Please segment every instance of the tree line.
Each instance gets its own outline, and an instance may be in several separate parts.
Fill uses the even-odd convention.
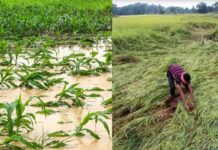
[[[200,14],[207,13],[214,13],[218,12],[218,2],[216,2],[210,6],[203,2],[202,2],[191,8],[187,8],[171,6],[169,7],[164,7],[160,5],[149,4],[143,3],[137,3],[121,7],[116,6],[118,5],[113,4],[112,8],[112,12],[114,16],[119,15],[130,15],[149,14],[175,14],[194,13],[202,13]]]

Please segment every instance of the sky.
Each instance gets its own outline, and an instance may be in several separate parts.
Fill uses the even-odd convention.
[[[117,4],[117,6],[125,6],[130,4],[139,3],[155,4],[159,4],[165,7],[171,6],[175,6],[186,7],[191,8],[192,6],[196,6],[198,3],[203,2],[207,3],[207,5],[210,5],[218,1],[218,0],[113,0],[113,4]]]

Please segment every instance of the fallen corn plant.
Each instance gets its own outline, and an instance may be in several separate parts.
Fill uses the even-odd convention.
[[[41,149],[41,146],[37,143],[22,135],[15,133],[17,134],[15,134],[11,136],[6,137],[3,141],[0,142],[0,148],[4,150],[6,149],[7,150],[7,149],[14,150],[25,150],[26,148],[27,147],[31,149]],[[15,142],[21,144],[23,144],[23,146],[20,146],[19,144],[19,146],[14,143]]]
[[[112,98],[110,98],[106,100],[101,103],[101,104],[105,106],[112,105],[112,101],[113,103]]]
[[[45,108],[47,107],[47,103],[43,101],[43,99],[42,98],[46,96],[34,96],[30,97],[31,102],[34,98],[38,100],[39,102],[36,103],[31,105],[32,106],[36,106],[41,107],[41,111],[38,111],[35,113],[44,114],[45,117],[47,117],[47,116],[52,114],[56,112],[55,111],[51,109],[49,109]]]
[[[98,87],[94,87],[90,89],[85,90],[88,91],[104,91],[104,89]]]
[[[60,93],[55,96],[59,98],[59,99],[57,100],[62,101],[65,99],[66,100],[68,99],[72,101],[72,105],[81,106],[85,105],[84,104],[83,100],[84,100],[86,95],[84,93],[84,89],[77,87],[78,84],[74,84],[69,86],[68,88],[66,83],[64,86],[64,87]]]
[[[63,78],[50,78],[54,76],[55,75],[46,71],[34,70],[30,70],[26,68],[22,69],[20,69],[22,70],[18,73],[16,74],[19,76],[20,84],[19,86],[22,87],[32,88],[47,89],[52,86],[56,84],[64,83]]]
[[[0,87],[2,88],[6,87],[9,88],[14,87],[14,88],[18,86],[16,85],[15,81],[15,77],[13,76],[14,72],[13,71],[13,67],[9,67],[5,69],[0,69]]]
[[[81,88],[78,87],[78,84],[73,84],[67,87],[67,84],[65,84],[62,90],[59,94],[56,95],[57,98],[59,98],[58,101],[63,103],[64,105],[63,100],[70,100],[72,101],[72,105],[79,106],[83,106],[84,104],[83,99],[84,101],[86,97],[90,97],[95,98],[100,97],[104,98],[99,94],[93,93],[89,94],[85,94],[85,91],[101,90],[103,89],[98,88],[88,89],[88,90]],[[66,102],[65,103],[66,105]]]
[[[58,140],[51,138],[53,137],[48,136],[48,134],[43,132],[43,134],[39,137],[34,139],[34,143],[37,143],[39,146],[39,148],[37,149],[42,150],[49,148],[55,149],[56,148],[62,148],[66,146],[67,144],[65,143],[69,142],[68,138],[63,140]]]
[[[82,53],[76,54],[72,54],[63,58],[63,60],[58,64],[65,66],[61,69],[64,70],[69,69],[73,75],[82,75],[86,76],[91,75],[100,75],[98,74],[102,72],[106,72],[110,71],[109,65],[111,64],[112,53],[110,52],[106,53],[105,55],[106,59],[104,63],[104,61],[101,61],[97,58],[96,57],[98,53],[94,51],[93,50],[90,57],[84,56],[86,55]]]

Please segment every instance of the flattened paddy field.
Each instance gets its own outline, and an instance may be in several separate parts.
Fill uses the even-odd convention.
[[[187,15],[156,15],[134,16],[118,16],[113,18],[113,119],[113,150],[120,150],[132,149],[143,150],[183,150],[206,149],[218,149],[218,129],[217,125],[218,121],[218,88],[217,84],[218,80],[218,50],[217,46],[218,34],[218,23],[216,14],[199,15],[195,14]],[[194,93],[195,107],[190,113],[186,111],[182,103],[178,104],[176,110],[168,116],[165,112],[165,107],[164,103],[168,94],[168,82],[166,76],[166,71],[168,66],[175,63],[181,65],[192,77],[192,84]]]
[[[3,0],[0,5],[0,34],[1,38],[0,45],[0,149],[6,150],[29,149],[43,150],[41,149],[82,150],[90,149],[109,150],[112,148],[111,134],[112,130],[112,75],[111,71],[112,67],[111,62],[112,57],[111,34],[111,5],[109,0],[103,2],[98,0],[92,1],[71,1],[67,0],[61,1],[57,0],[53,1],[30,1],[22,0],[18,2],[11,0]],[[89,3],[94,4],[90,7]]]

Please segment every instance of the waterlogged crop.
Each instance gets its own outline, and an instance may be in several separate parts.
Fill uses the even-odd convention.
[[[13,76],[14,72],[13,71],[13,67],[9,67],[5,69],[0,69],[0,86],[1,88],[8,87],[6,88],[14,87],[14,88],[18,86],[16,85],[15,81],[15,77]]]
[[[30,59],[33,59],[33,62],[32,67],[48,67],[52,68],[55,65],[53,60],[57,58],[54,57],[54,52],[44,47],[45,48],[39,48],[34,51],[34,55],[33,53],[30,57]]]
[[[6,40],[5,42],[4,40],[0,42],[0,59],[1,63],[0,64],[3,65],[13,65],[17,66],[18,64],[18,57],[19,59],[22,53],[23,55],[24,50],[19,44],[15,42],[14,44],[9,44]]]
[[[106,106],[111,105],[112,105],[112,101],[113,103],[112,98],[110,98],[102,102],[102,105]]]
[[[84,104],[83,99],[84,101],[86,94],[85,96],[84,89],[77,87],[78,84],[74,84],[70,86],[67,87],[67,84],[65,84],[64,87],[60,93],[55,96],[58,97],[59,101],[61,101],[65,99],[69,99],[71,100],[73,105],[79,106],[83,106]]]
[[[96,133],[90,129],[85,127],[88,122],[93,121],[95,122],[95,126],[99,121],[101,123],[108,134],[109,138],[110,136],[110,130],[108,125],[105,119],[107,120],[109,119],[108,114],[109,114],[108,111],[98,111],[96,112],[92,112],[87,114],[83,119],[80,124],[76,127],[75,132],[68,133],[63,131],[59,131],[55,132],[49,134],[50,137],[58,137],[73,136],[77,136],[81,137],[86,135],[84,134],[87,133],[92,136],[92,137],[96,139],[100,139],[100,136]]]
[[[91,130],[87,128],[85,128],[85,126],[89,121],[94,120],[96,125],[99,122],[103,125],[109,136],[110,136],[110,132],[108,124],[103,120],[105,119],[109,119],[109,117],[108,117],[106,112],[103,112],[100,111],[96,112],[92,112],[86,115],[81,122],[76,128],[74,135],[78,136],[82,136],[86,135],[83,133],[85,132],[89,134],[93,137],[97,139],[100,139],[99,135]]]
[[[83,106],[85,104],[84,101],[86,97],[93,97],[91,98],[103,97],[99,94],[93,93],[89,94],[85,94],[85,91],[90,91],[103,90],[101,89],[96,87],[96,88],[85,90],[87,89],[80,88],[79,89],[78,84],[73,84],[69,86],[66,85],[68,84],[65,84],[61,92],[55,96],[58,98],[59,102],[63,102],[61,103],[65,104],[67,103],[62,100],[71,100],[73,102],[72,105],[79,106]]]
[[[110,51],[105,54],[105,61],[100,60],[97,57],[98,52],[96,52],[94,51],[89,54],[92,56],[86,56],[86,55],[82,53],[74,54],[74,53],[70,55],[63,58],[59,65],[63,65],[64,66],[62,70],[65,70],[67,67],[71,71],[73,75],[86,75],[84,76],[93,75],[99,75],[99,73],[105,72],[109,72],[110,70],[110,69],[112,54]]]
[[[54,139],[49,136],[48,135],[47,133],[43,133],[41,136],[35,139],[34,138],[34,143],[38,143],[37,144],[39,148],[37,149],[42,150],[47,148],[51,148],[53,149],[58,148],[62,148],[66,146],[67,145],[66,143],[70,141],[68,139],[62,140],[58,140]]]
[[[21,96],[19,96],[19,98],[13,102],[9,103],[0,103],[0,109],[4,112],[1,116],[1,124],[0,126],[3,128],[1,132],[7,134],[5,135],[11,136],[17,133],[21,132],[21,130],[26,130],[28,131],[33,129],[33,124],[35,120],[35,115],[32,113],[25,113],[25,109],[28,105],[30,101],[29,100],[27,101],[23,104],[21,100]],[[16,114],[16,116],[13,116],[14,111]]]
[[[0,44],[0,55],[1,65],[11,65],[12,63],[12,52],[7,42],[8,41],[1,41]]]
[[[47,89],[52,86],[56,84],[58,84],[64,82],[63,79],[64,78],[52,78],[54,74],[50,73],[46,71],[39,71],[31,70],[24,68],[18,73],[18,74],[20,82],[20,87],[35,88],[43,89]]]
[[[32,96],[31,95],[30,100],[36,99],[39,101],[37,103],[30,105],[32,106],[41,107],[41,111],[38,111],[35,113],[44,114],[45,117],[47,117],[47,116],[52,114],[56,112],[55,111],[51,109],[45,108],[48,106],[49,102],[44,102],[44,100],[42,98],[46,96]]]
[[[84,89],[77,86],[77,84],[69,85],[70,80],[66,78],[68,82],[64,81],[65,75],[69,76],[78,75],[99,75],[103,72],[107,72],[111,70],[111,63],[108,63],[109,57],[105,56],[105,60],[99,60],[97,56],[98,52],[92,52],[88,55],[74,52],[63,58],[61,55],[66,55],[58,48],[66,45],[70,47],[77,45],[82,48],[90,48],[100,40],[107,39],[111,32],[111,1],[107,0],[103,2],[100,0],[84,1],[66,0],[62,1],[58,0],[53,1],[49,0],[43,1],[44,0],[32,1],[22,0],[18,2],[11,0],[4,0],[0,2],[0,88],[3,92],[2,99],[8,100],[5,102],[1,101],[0,106],[0,149],[10,149],[14,150],[29,149],[41,150],[46,149],[61,149],[67,145],[68,138],[63,140],[55,139],[47,135],[47,131],[41,135],[33,136],[31,133],[38,129],[37,118],[42,113],[45,117],[46,121],[50,121],[50,115],[54,113],[63,113],[58,111],[58,107],[67,106],[62,109],[75,109],[68,107],[75,106],[84,106],[86,98],[93,98],[102,97],[99,93],[91,93],[95,91],[100,92],[105,90],[97,87],[89,89]],[[11,98],[19,92],[31,98],[25,101],[20,97],[11,103]],[[76,130],[82,134],[87,133],[98,136],[95,132],[81,125],[80,130]],[[98,122],[105,124],[105,118],[100,115]],[[62,91],[55,93],[65,84]],[[72,132],[69,138],[75,134]],[[42,91],[44,96],[40,96]],[[106,132],[108,127],[105,125]],[[32,107],[38,107],[33,110]],[[56,100],[54,96],[56,93]]]

